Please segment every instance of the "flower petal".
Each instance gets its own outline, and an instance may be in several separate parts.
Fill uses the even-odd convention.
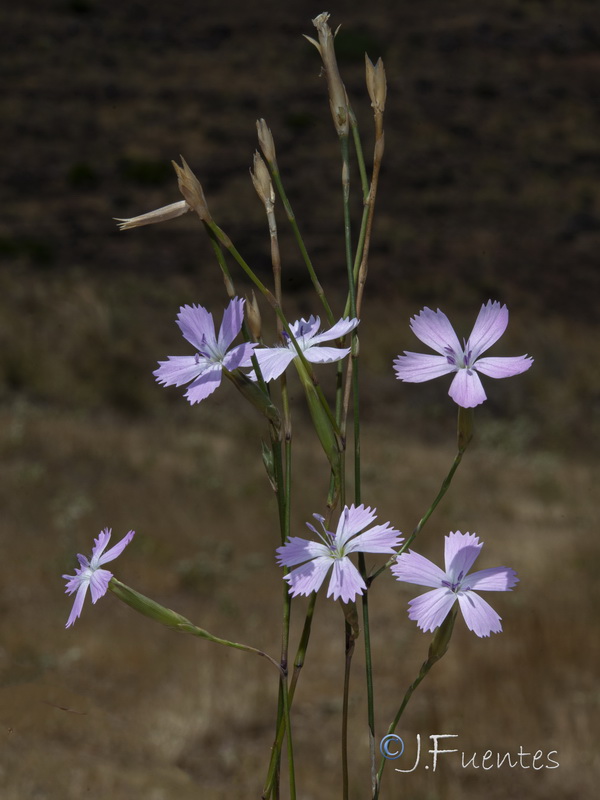
[[[177,319],[177,323],[180,328],[185,339],[198,349],[203,350],[206,343],[216,345],[215,329],[212,314],[203,307],[199,305],[186,305],[181,307]]]
[[[243,343],[233,348],[227,353],[223,359],[223,365],[227,370],[232,371],[238,368],[250,366],[252,355],[258,344],[249,342],[247,343]]]
[[[489,357],[480,359],[473,365],[476,370],[492,378],[505,378],[522,373],[529,369],[533,363],[533,359],[527,355],[516,357]]]
[[[74,602],[67,622],[65,627],[67,628],[73,625],[76,620],[80,617],[82,610],[86,594],[88,589],[89,581],[85,580],[79,584]]]
[[[467,533],[463,534],[459,531],[451,532],[445,538],[445,558],[446,578],[452,583],[462,579],[468,572],[479,555],[483,545],[475,534]]]
[[[109,550],[98,558],[94,563],[98,565],[102,565],[111,561],[118,557],[132,540],[136,531],[130,530],[122,539]],[[96,556],[99,554],[95,553],[93,554]]]
[[[462,589],[469,589],[497,591],[510,591],[519,581],[515,571],[513,569],[505,567],[496,567],[478,571],[468,575],[462,583]]]
[[[442,623],[450,611],[456,600],[456,595],[448,589],[444,588],[439,588],[428,592],[415,598],[409,602],[409,618],[417,622],[418,627],[424,631],[432,631]]]
[[[295,339],[300,339],[311,340],[316,334],[320,326],[320,317],[311,315],[308,320],[302,318],[290,325],[290,329]],[[293,349],[293,345],[290,341],[290,345]]]
[[[342,318],[329,329],[319,334],[313,335],[311,345],[319,344],[326,341],[331,341],[342,337],[357,327],[359,323],[359,318]]]
[[[334,560],[333,565],[333,569],[327,593],[327,597],[333,597],[334,601],[340,598],[346,603],[355,599],[357,594],[363,594],[366,586],[358,570],[348,557]]]
[[[456,366],[449,363],[445,356],[417,353],[405,351],[405,355],[399,355],[393,362],[397,378],[406,382],[424,382],[452,372],[456,371]]]
[[[103,569],[96,569],[91,574],[89,582],[91,593],[92,602],[96,603],[98,599],[105,595],[108,589],[109,580],[114,576],[110,571]]]
[[[308,560],[320,557],[331,557],[331,551],[322,543],[304,539],[299,537],[291,537],[284,545],[277,548],[276,552],[277,563],[281,566],[293,566]]]
[[[168,386],[173,385],[180,386],[193,380],[200,375],[209,366],[210,362],[205,358],[198,356],[169,356],[167,361],[163,361],[159,362],[159,367],[153,373],[157,380],[161,385]]]
[[[289,593],[293,596],[302,595],[307,596],[316,591],[320,588],[332,563],[330,558],[321,557],[310,561],[298,567],[285,576],[284,580],[289,583],[290,587]]]
[[[222,375],[222,369],[221,364],[213,364],[207,369],[189,386],[187,391],[184,395],[192,405],[199,402],[207,397],[215,391],[221,383]]]
[[[506,305],[502,305],[497,301],[492,302],[490,299],[487,304],[482,305],[469,339],[465,350],[471,351],[471,364],[482,353],[491,347],[502,335],[505,331],[508,323],[509,314]]]
[[[462,348],[454,330],[446,315],[441,310],[433,311],[426,306],[420,313],[411,319],[410,326],[413,332],[419,339],[441,355],[446,355],[449,349],[456,354],[462,353]]]
[[[497,633],[502,631],[501,618],[491,606],[474,592],[469,591],[464,593],[460,591],[458,598],[461,610],[467,627],[479,637],[486,637],[492,633]]]
[[[362,531],[376,519],[376,509],[372,509],[361,504],[357,508],[353,503],[350,507],[346,506],[340,515],[335,535],[335,544],[339,548],[343,547],[350,537]]]
[[[448,393],[453,400],[460,406],[464,408],[471,408],[483,403],[486,399],[486,394],[480,379],[476,372],[472,369],[465,369],[463,368],[458,370],[452,382]]]
[[[286,347],[277,347],[273,348],[257,348],[254,352],[259,364],[264,380],[268,382],[279,377],[291,362],[296,354],[296,350],[292,351]]]
[[[221,352],[225,352],[239,333],[242,327],[244,312],[245,299],[234,297],[230,302],[224,313],[218,336],[218,346]]]
[[[350,352],[350,348],[340,348],[317,346],[319,347],[313,347],[311,342],[311,346],[304,350],[304,355],[307,360],[313,363],[332,363],[341,360]]]
[[[399,531],[391,527],[388,522],[384,525],[378,525],[358,535],[348,542],[345,548],[345,553],[358,552],[381,553],[393,553],[403,540]]]
[[[428,559],[411,550],[407,553],[401,554],[397,559],[395,564],[391,566],[391,570],[398,580],[422,586],[428,586],[436,588],[442,587],[442,583],[446,578],[444,571],[439,567]]]

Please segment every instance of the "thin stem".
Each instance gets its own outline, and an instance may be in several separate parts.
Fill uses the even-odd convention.
[[[401,554],[407,550],[416,538],[446,493],[451,483],[455,473],[463,457],[465,449],[458,451],[451,467],[440,488],[433,502],[430,506],[413,531],[411,535],[399,550],[397,555]],[[367,582],[369,586],[385,569],[395,562],[397,556],[393,556],[389,561],[370,576]]]
[[[302,257],[309,273],[314,288],[325,310],[328,321],[332,324],[335,322],[335,318],[328,302],[321,284],[318,279],[313,265],[301,235],[292,207],[286,194],[276,162],[267,160],[268,167],[279,196],[281,198],[286,214],[287,218],[291,226]]]
[[[341,736],[342,758],[342,779],[343,789],[342,794],[343,800],[348,800],[349,792],[348,751],[348,720],[349,692],[351,668],[355,639],[351,627],[347,621],[345,621],[345,660],[344,677],[343,700],[342,727]]]
[[[289,708],[291,710],[296,688],[305,659],[309,641],[317,596],[317,593],[311,593],[305,619],[303,630],[294,662],[294,668],[288,690]],[[272,747],[270,763],[262,795],[263,800],[271,797],[274,786],[277,763],[277,754],[280,750],[285,731],[285,727],[281,719],[275,740]]]

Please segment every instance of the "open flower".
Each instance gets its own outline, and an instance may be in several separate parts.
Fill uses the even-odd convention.
[[[239,333],[242,327],[244,299],[233,298],[224,312],[222,323],[217,338],[212,314],[200,305],[181,306],[177,321],[183,335],[197,350],[196,355],[184,356],[169,356],[167,361],[159,362],[159,368],[153,372],[158,382],[165,386],[173,385],[180,386],[192,381],[185,395],[190,404],[198,403],[214,392],[221,383],[223,368],[232,371],[240,367],[249,366],[256,343],[243,343],[229,350],[232,342]]]
[[[81,554],[76,555],[80,565],[80,569],[75,568],[75,575],[62,575],[67,581],[65,592],[70,595],[76,592],[74,603],[69,617],[65,627],[70,627],[81,614],[84,601],[89,586],[91,592],[92,602],[96,603],[107,591],[109,582],[113,576],[111,572],[101,568],[103,564],[110,562],[119,556],[132,539],[135,532],[130,530],[122,540],[105,553],[104,551],[109,542],[111,535],[111,529],[104,529],[96,539],[90,560]]]
[[[406,351],[393,362],[398,380],[409,382],[424,382],[448,373],[456,373],[450,387],[449,394],[458,405],[467,408],[475,407],[487,399],[477,371],[493,378],[504,378],[519,374],[530,368],[534,360],[526,355],[517,357],[494,357],[480,358],[481,354],[491,347],[503,334],[508,324],[508,311],[505,305],[490,301],[482,306],[470,336],[461,346],[454,330],[445,314],[439,310],[433,311],[426,307],[416,316],[411,319],[410,327],[416,336],[440,355],[420,354]]]
[[[468,628],[481,638],[502,631],[501,618],[488,603],[473,590],[510,591],[519,582],[513,569],[505,567],[489,568],[467,575],[483,546],[476,535],[457,531],[445,536],[445,572],[428,559],[412,551],[401,554],[391,569],[398,580],[423,586],[433,587],[433,590],[419,596],[409,602],[409,618],[416,621],[419,628],[425,631],[431,631],[440,626],[457,600]]]
[[[321,343],[341,338],[352,330],[359,324],[359,319],[342,318],[326,332],[318,333],[321,318],[312,316],[307,320],[301,319],[293,323],[290,327],[291,331],[307,361],[314,363],[331,363],[341,360],[350,352],[350,348],[322,347]],[[285,345],[269,348],[258,348],[255,352],[265,382],[278,378],[298,355],[296,348],[288,336],[284,333]],[[249,376],[255,380],[255,375],[253,371]]]
[[[319,590],[331,566],[333,570],[327,595],[335,600],[339,598],[346,603],[355,599],[357,594],[362,594],[366,586],[358,570],[348,557],[353,552],[387,553],[393,554],[402,541],[399,531],[391,527],[389,523],[374,526],[364,531],[376,518],[376,510],[361,505],[356,508],[353,504],[342,511],[335,534],[324,529],[324,517],[317,514],[312,515],[321,524],[322,532],[318,531],[310,522],[306,526],[320,538],[321,543],[296,537],[291,538],[281,547],[277,549],[277,560],[280,566],[289,567],[302,564],[283,578],[290,584],[291,596],[310,594]]]

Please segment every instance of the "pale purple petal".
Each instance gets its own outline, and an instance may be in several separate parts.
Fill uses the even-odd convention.
[[[376,519],[376,510],[366,507],[362,504],[357,507],[353,504],[349,507],[346,506],[340,515],[336,531],[335,538],[336,546],[341,547],[346,544],[349,538],[363,530]]]
[[[159,367],[153,373],[159,383],[165,386],[175,385],[179,386],[189,382],[199,376],[208,366],[211,362],[206,359],[199,356],[169,356],[167,361],[159,362]]]
[[[499,302],[490,300],[487,304],[482,305],[471,334],[466,349],[471,351],[471,362],[477,359],[479,355],[491,347],[504,333],[508,324],[509,314],[506,305],[501,306]]]
[[[302,339],[309,340],[313,338],[317,332],[320,326],[320,318],[317,316],[312,316],[307,320],[302,318],[290,325],[290,329],[295,339]],[[293,347],[292,343],[289,344]]]
[[[331,341],[342,337],[357,327],[359,323],[359,320],[355,318],[342,318],[329,329],[312,337],[311,346],[326,341]]]
[[[222,363],[227,370],[232,371],[238,368],[250,366],[253,352],[257,345],[256,343],[243,343],[231,349],[225,356]]]
[[[290,584],[290,593],[292,596],[301,595],[307,596],[316,591],[320,588],[332,563],[331,558],[321,557],[310,561],[298,567],[283,578]]]
[[[468,589],[496,591],[510,591],[519,581],[515,571],[513,569],[505,567],[497,567],[481,570],[473,573],[465,578],[462,582],[462,589]]]
[[[517,357],[489,357],[480,359],[473,365],[476,370],[492,378],[504,378],[513,376],[524,372],[530,368],[533,362],[531,357],[526,355]]]
[[[221,352],[226,351],[239,333],[241,329],[243,321],[245,300],[237,297],[232,299],[224,312],[223,317],[218,336],[218,345]]]
[[[285,370],[297,354],[286,347],[277,347],[273,348],[258,348],[254,352],[259,364],[263,379],[268,382],[279,377]]]
[[[405,351],[405,355],[399,355],[393,362],[397,378],[406,382],[424,382],[455,371],[457,369],[455,365],[448,362],[447,358],[443,356],[427,354],[422,354]]]
[[[480,379],[475,370],[459,369],[456,374],[452,382],[448,393],[453,400],[460,406],[464,408],[471,408],[483,403],[486,399],[486,394]]]
[[[445,565],[447,577],[453,582],[465,576],[468,572],[477,558],[483,546],[478,537],[474,534],[467,533],[463,534],[459,531],[451,532],[446,536],[444,541],[445,547]]]
[[[407,553],[404,553],[399,556],[395,564],[391,566],[391,570],[398,580],[422,586],[427,586],[437,588],[442,587],[442,582],[446,579],[446,575],[442,569],[428,559],[411,550]]]
[[[189,387],[184,395],[192,405],[199,402],[207,397],[215,391],[221,383],[222,375],[222,369],[221,364],[213,364],[200,375]]]
[[[133,538],[136,533],[131,529],[123,538],[121,541],[116,544],[109,550],[98,558],[99,553],[94,550],[92,562],[94,565],[102,565],[111,561],[120,555]],[[108,539],[106,543],[104,546],[108,543]],[[110,531],[109,533],[109,539],[110,537]]]
[[[467,627],[479,637],[486,637],[492,633],[497,633],[502,631],[501,618],[491,606],[474,592],[460,592],[458,598],[461,610]]]
[[[333,596],[334,601],[340,598],[346,603],[355,599],[357,594],[362,594],[366,586],[358,570],[348,558],[343,558],[334,560],[332,574],[327,593],[327,597]]]
[[[353,538],[345,547],[345,552],[393,553],[403,540],[398,530],[388,527],[389,523],[383,525],[378,525]]]
[[[110,571],[103,569],[96,569],[91,574],[89,580],[92,602],[96,603],[98,599],[105,595],[108,589],[109,580],[114,576]]]
[[[94,546],[92,550],[92,556],[89,563],[90,567],[94,569],[102,562],[101,559],[103,553],[111,538],[112,529],[105,528],[100,533],[97,538],[94,539]],[[83,556],[78,556],[79,563],[83,566],[87,559]]]
[[[322,543],[304,539],[299,537],[291,537],[284,545],[277,548],[277,563],[281,566],[286,566],[290,567],[308,560],[320,557],[331,557],[331,551]]]
[[[200,350],[204,349],[204,342],[211,344],[216,344],[216,340],[214,324],[212,314],[203,307],[199,305],[186,305],[181,307],[177,318],[177,322],[185,339],[189,342],[196,348]]]
[[[433,311],[426,306],[420,313],[411,319],[410,326],[417,338],[442,355],[446,355],[449,349],[454,353],[461,353],[462,349],[455,332],[446,315],[441,310]]]
[[[327,347],[321,346],[315,347],[311,346],[304,350],[303,353],[306,359],[307,360],[313,363],[330,363],[338,361],[344,358],[350,352],[350,348],[341,348]]]
[[[84,581],[79,583],[76,596],[67,622],[65,627],[67,628],[73,625],[74,622],[80,617],[88,587],[88,581]],[[72,593],[73,590],[69,591],[67,587],[67,593]]]
[[[450,611],[456,600],[456,595],[448,589],[443,588],[439,588],[419,596],[409,601],[409,618],[417,622],[418,627],[425,632],[434,630],[440,626]]]

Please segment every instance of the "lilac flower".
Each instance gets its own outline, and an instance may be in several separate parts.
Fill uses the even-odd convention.
[[[445,536],[445,572],[426,558],[412,551],[400,555],[391,570],[399,580],[423,586],[433,587],[433,590],[419,596],[409,602],[409,618],[417,621],[418,627],[425,631],[432,631],[443,622],[457,599],[468,628],[480,637],[487,637],[492,632],[502,632],[500,617],[488,603],[473,590],[509,591],[519,582],[513,569],[505,567],[489,568],[467,575],[483,546],[476,535],[457,531]]]
[[[458,405],[469,409],[485,401],[486,395],[477,372],[493,378],[505,378],[521,373],[530,368],[533,361],[529,356],[480,358],[481,354],[491,347],[503,334],[508,324],[508,311],[505,305],[490,301],[482,306],[470,336],[461,346],[454,330],[445,314],[439,310],[433,311],[426,307],[416,316],[411,319],[410,326],[416,337],[441,355],[420,354],[406,351],[393,362],[398,380],[409,382],[423,382],[451,372],[456,372],[448,393]]]
[[[304,355],[307,361],[314,363],[331,363],[341,360],[350,352],[350,348],[321,347],[321,343],[338,339],[352,330],[359,324],[359,320],[347,318],[341,319],[327,331],[319,334],[320,318],[312,316],[308,320],[302,319],[295,322],[290,326],[292,333]],[[258,348],[255,352],[264,380],[268,382],[279,377],[298,354],[293,342],[284,334],[286,345],[269,348]],[[257,379],[253,371],[248,377]]]
[[[179,326],[185,339],[197,349],[197,354],[188,356],[169,356],[167,361],[159,362],[159,368],[153,372],[158,382],[165,386],[174,385],[179,386],[192,381],[185,395],[191,405],[199,402],[207,397],[217,389],[221,382],[223,367],[230,372],[240,367],[249,366],[256,343],[243,343],[229,350],[231,343],[239,333],[242,327],[244,299],[233,298],[224,313],[222,323],[217,338],[212,315],[204,307],[197,305],[181,307],[177,320]]]
[[[107,591],[109,582],[113,576],[111,572],[100,568],[104,564],[113,560],[119,556],[132,539],[135,532],[130,530],[122,540],[105,553],[104,551],[109,542],[112,530],[104,529],[95,540],[91,560],[79,553],[77,556],[81,569],[75,569],[75,575],[62,575],[67,580],[66,593],[70,595],[77,592],[71,612],[65,627],[70,627],[80,615],[88,588],[89,586],[91,590],[92,602],[96,603]]]
[[[308,595],[320,588],[329,570],[333,565],[333,571],[327,594],[346,603],[354,599],[357,594],[362,594],[366,586],[358,570],[348,556],[354,552],[391,553],[403,541],[398,532],[387,523],[363,530],[376,519],[376,510],[363,505],[353,506],[343,508],[335,534],[324,529],[324,517],[317,514],[313,515],[323,529],[322,533],[308,522],[306,526],[320,538],[321,543],[296,537],[290,538],[285,545],[277,549],[277,560],[280,566],[292,566],[302,564],[283,578],[289,583],[291,596]]]

